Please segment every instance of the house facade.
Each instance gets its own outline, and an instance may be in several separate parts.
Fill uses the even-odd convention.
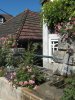
[[[51,63],[54,63],[53,59],[49,57],[53,57],[52,56],[55,50],[56,52],[58,49],[58,43],[59,35],[54,33],[52,33],[50,32],[48,27],[46,23],[45,24],[43,19],[43,55],[47,57],[43,57],[43,67],[47,68],[52,69],[51,67]],[[42,5],[46,2],[48,2],[48,0],[42,0]]]

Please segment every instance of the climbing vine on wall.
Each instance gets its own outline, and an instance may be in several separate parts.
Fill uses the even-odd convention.
[[[75,1],[73,0],[54,0],[52,1],[47,2],[43,5],[42,10],[43,8],[42,13],[42,15],[45,15],[43,16],[45,20],[45,21],[48,25],[48,26],[52,27],[56,26],[54,25],[60,22],[63,22],[68,21],[69,18],[73,16],[74,18],[75,14]]]

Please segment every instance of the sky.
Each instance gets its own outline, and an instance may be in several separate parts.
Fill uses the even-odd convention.
[[[0,0],[0,9],[1,9],[10,14],[14,16],[15,16],[22,12],[26,9],[28,9],[32,11],[39,12],[41,9],[40,0]],[[3,13],[1,10],[0,13]]]

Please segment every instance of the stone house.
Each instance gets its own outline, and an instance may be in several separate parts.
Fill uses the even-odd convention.
[[[74,37],[75,39],[75,34],[74,34],[75,32],[73,32],[70,34],[71,36],[70,38],[68,34],[68,36],[65,42],[64,38],[63,37],[63,42],[62,42],[59,34],[57,33],[56,35],[55,32],[50,33],[52,32],[51,31],[47,25],[46,22],[45,24],[43,19],[43,55],[48,56],[48,57],[48,58],[43,57],[43,67],[50,69],[55,73],[59,73],[58,74],[60,73],[62,75],[67,75],[75,73],[75,41]],[[75,26],[75,18],[73,18],[69,21],[72,22]],[[42,7],[44,3],[50,1],[48,0],[42,0]],[[54,57],[55,60],[52,60],[52,58],[49,58],[49,57],[50,56]],[[71,38],[72,36],[73,38],[73,39]],[[74,28],[73,26],[72,28]]]

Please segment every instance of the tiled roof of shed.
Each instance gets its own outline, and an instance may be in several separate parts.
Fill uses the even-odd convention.
[[[41,26],[39,13],[30,11],[31,10],[25,10],[25,11],[15,17],[14,17],[8,21],[1,25],[0,26],[0,36],[5,36],[9,34],[11,34],[18,35],[16,36],[20,39],[42,39],[42,27]]]

